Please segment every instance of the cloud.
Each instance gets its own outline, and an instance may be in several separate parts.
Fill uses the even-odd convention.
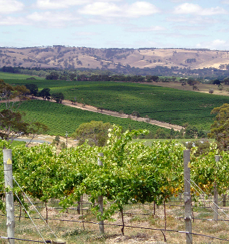
[[[216,39],[210,42],[208,42],[198,43],[197,46],[199,48],[207,48],[215,50],[227,50],[229,47],[229,42],[226,41],[221,39]]]
[[[79,11],[80,13],[88,15],[97,15],[108,16],[112,16],[112,17],[120,15],[121,11],[122,13],[122,8],[119,7],[113,3],[100,2],[96,2],[96,3],[89,4],[87,5]]]
[[[74,33],[78,36],[93,36],[91,35],[95,36],[93,35],[99,35],[99,33],[95,32],[76,32],[78,33]]]
[[[185,2],[187,0],[172,0],[170,1],[176,3],[181,2]]]
[[[127,16],[131,17],[135,17],[146,16],[154,14],[160,12],[155,6],[150,3],[146,2],[135,2],[127,8],[126,7],[126,12]]]
[[[19,17],[19,18],[7,16],[8,17],[0,18],[0,26],[4,26],[19,25],[28,25],[28,23],[25,18]]]
[[[223,4],[229,4],[229,0],[225,0],[220,2]]]
[[[166,30],[166,28],[161,26],[152,26],[150,27],[133,27],[126,29],[126,31],[133,32],[151,32],[158,31],[162,31]]]
[[[70,7],[76,5],[81,5],[86,3],[90,1],[84,0],[52,0],[37,0],[36,4],[36,8],[37,7],[41,9],[61,9]]]
[[[91,0],[37,0],[36,4],[36,8],[37,7],[41,9],[59,9],[68,8],[72,6],[83,5],[91,3],[93,3],[93,1]],[[121,1],[119,0],[101,0],[101,2],[117,1]]]
[[[24,4],[18,1],[14,0],[0,0],[0,14],[7,14],[15,12],[19,12],[19,11],[23,10],[24,6]]]
[[[27,19],[35,23],[40,24],[45,24],[45,26],[60,27],[61,27],[65,26],[66,22],[71,22],[71,23],[75,22],[80,21],[80,18],[75,16],[70,13],[66,12],[53,12],[47,11],[45,12],[35,12],[27,16]]]
[[[203,8],[197,4],[188,3],[184,3],[176,7],[175,8],[173,13],[176,14],[186,14],[201,15],[203,16],[210,15],[227,14],[227,11],[224,9],[220,7],[208,8]]]
[[[212,18],[205,16],[185,16],[181,15],[183,16],[175,16],[167,18],[167,21],[170,21],[180,23],[184,22],[186,24],[199,25],[203,26],[204,25],[210,27],[212,27],[209,25],[220,23],[220,20],[216,19],[217,18]]]
[[[103,2],[99,1],[101,2],[97,2],[84,6],[79,12],[82,14],[88,15],[92,15],[106,17],[119,17],[136,18],[142,16],[146,16],[154,14],[159,12],[159,11],[155,6],[148,2],[143,1],[139,1],[129,5],[127,4],[121,5],[117,5],[113,3]]]

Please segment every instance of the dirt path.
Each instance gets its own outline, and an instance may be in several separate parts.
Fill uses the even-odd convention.
[[[169,129],[173,129],[172,128],[176,131],[181,131],[179,130],[184,129],[183,127],[178,125],[174,125],[169,123],[159,121],[141,117],[138,117],[126,114],[102,109],[104,110],[99,109],[96,107],[79,103],[74,103],[74,105],[71,101],[67,100],[63,100],[62,105],[63,103],[63,105],[88,111],[93,112],[99,113],[116,117],[123,118],[129,118],[136,121],[148,123],[153,125],[157,125],[157,126]],[[44,100],[41,98],[37,97],[38,100]],[[51,100],[51,102],[56,102],[53,100]]]

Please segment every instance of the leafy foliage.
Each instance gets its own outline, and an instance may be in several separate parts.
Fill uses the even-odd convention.
[[[104,146],[107,140],[108,133],[108,129],[111,128],[111,124],[108,122],[109,123],[104,123],[101,121],[92,121],[89,123],[84,123],[80,125],[72,135],[72,137],[78,139],[79,141],[79,145],[82,145],[85,141],[86,139],[89,144],[89,145]]]
[[[46,88],[42,89],[39,93],[39,96],[42,97],[44,98],[42,99],[48,99],[49,100],[51,95],[50,92],[50,88]]]
[[[31,92],[28,94],[31,94],[35,96],[39,95],[38,94],[38,86],[35,84],[25,84],[26,88]]]
[[[51,98],[52,96],[52,100],[53,99],[58,103],[62,103],[63,99],[64,101],[64,96],[62,92],[58,92],[60,93],[52,93]]]
[[[211,127],[211,132],[207,135],[211,138],[215,138],[217,141],[220,148],[221,149],[226,149],[229,144],[229,136],[228,132],[229,128],[229,104],[226,103],[222,105],[222,106],[214,108],[211,113],[214,114],[216,114],[215,120]]]

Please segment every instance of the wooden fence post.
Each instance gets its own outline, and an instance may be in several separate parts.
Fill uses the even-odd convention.
[[[185,212],[184,221],[185,219],[186,233],[186,244],[192,244],[192,234],[188,234],[191,233],[192,233],[192,214],[191,203],[190,184],[190,169],[189,165],[190,161],[190,150],[184,150],[184,198]]]
[[[227,195],[228,194],[223,194],[223,207],[226,207]]]
[[[218,193],[217,184],[215,181],[214,186],[214,203],[213,207],[214,213],[214,220],[217,221],[218,221]],[[218,155],[215,156],[215,160],[217,163],[220,159],[220,156]]]
[[[14,199],[12,190],[9,190],[11,191],[6,192],[6,207],[7,221],[6,226],[7,224],[7,234],[8,238],[14,238],[15,221],[14,218]],[[12,166],[12,150],[10,149],[3,149],[3,156],[4,170],[5,188],[9,188],[13,189],[13,185]],[[9,243],[12,244],[16,243],[15,242],[14,239],[9,239]]]
[[[101,213],[101,217],[103,214],[103,196],[99,196],[98,199],[99,210]],[[99,220],[99,225],[100,233],[103,234],[104,234],[104,222],[102,219],[100,222]],[[101,157],[105,156],[102,154],[104,153],[99,153],[98,156],[98,164],[99,166],[103,166],[103,164],[100,158]]]

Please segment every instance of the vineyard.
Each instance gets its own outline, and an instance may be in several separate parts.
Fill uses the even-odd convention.
[[[169,208],[166,215],[166,205],[182,197],[184,190],[184,162],[183,155],[184,147],[175,141],[155,142],[149,147],[140,142],[132,142],[133,138],[140,134],[148,133],[143,130],[122,132],[121,127],[115,126],[109,132],[109,138],[106,146],[101,148],[97,147],[91,147],[86,144],[75,148],[67,148],[58,153],[53,146],[44,145],[27,148],[23,146],[14,148],[12,152],[14,185],[14,194],[16,199],[26,206],[30,213],[34,216],[34,207],[29,205],[27,195],[35,202],[44,203],[45,209],[55,213],[55,217],[48,216],[49,211],[43,213],[44,219],[49,219],[50,225],[56,228],[59,237],[66,238],[69,243],[75,243],[83,232],[91,231],[95,234],[88,239],[78,243],[105,243],[110,238],[121,231],[123,235],[137,232],[128,228],[136,228],[140,237],[146,236],[153,241],[168,241],[168,243],[185,243],[184,223],[182,210],[177,207]],[[217,189],[219,196],[227,193],[228,186],[229,154],[225,152],[219,152],[213,143],[207,155],[195,156],[196,147],[192,150],[189,166],[191,173],[191,179],[187,180],[191,187],[193,216],[199,218],[204,216],[209,219],[211,215],[208,208],[202,210],[206,215],[200,214],[200,210],[208,199],[211,199],[212,193]],[[200,228],[200,220],[193,223],[193,235],[194,243],[222,243],[228,240],[228,229],[227,222],[229,218],[227,214],[228,209],[224,208],[224,218],[219,217],[219,221],[205,223],[205,227]],[[105,232],[108,236],[99,237],[98,220],[100,224],[104,220],[105,226]],[[1,191],[5,190],[3,184],[3,167],[0,175],[2,184]],[[64,212],[58,214],[57,201]],[[4,210],[4,198],[2,194],[1,206]],[[24,218],[24,214],[18,212],[19,218]],[[216,161],[215,155],[220,155],[220,160]],[[30,232],[28,236],[34,240],[34,236]],[[89,224],[96,226],[88,230]],[[61,227],[61,222],[65,222],[65,227]],[[80,216],[76,217],[77,212],[81,211]],[[77,209],[81,202],[81,210]],[[49,230],[45,233],[52,235]],[[23,228],[21,223],[18,228]],[[159,218],[163,213],[163,219]],[[71,220],[75,224],[70,225]],[[156,205],[161,207],[156,209]],[[115,222],[110,222],[113,218]]]
[[[31,75],[23,74],[16,74],[12,73],[0,72],[0,79],[13,79],[22,80],[26,80],[27,78],[31,78]],[[43,79],[44,78],[38,77],[35,78],[39,80]]]
[[[41,89],[47,87],[51,88],[51,92],[62,92],[67,100],[71,100],[101,108],[113,111],[122,112],[129,114],[137,111],[141,117],[149,116],[149,118],[173,124],[182,125],[188,123],[204,130],[209,129],[212,122],[213,117],[210,113],[213,108],[228,102],[228,97],[209,94],[206,94],[189,91],[184,91],[168,88],[142,84],[110,82],[95,82],[61,81],[49,81],[45,80],[37,81],[29,81],[29,83],[34,83]],[[6,82],[19,85],[28,83],[28,81],[18,80],[6,80]]]
[[[25,118],[26,121],[36,121],[41,122],[48,126],[49,130],[46,132],[50,135],[56,135],[65,136],[67,130],[69,135],[73,133],[80,124],[89,122],[94,121],[99,121],[108,122],[122,126],[124,130],[131,129],[146,129],[154,133],[160,127],[143,122],[139,122],[126,118],[118,118],[98,113],[91,112],[83,110],[62,105],[63,104],[51,103],[46,101],[33,100],[22,103],[18,111],[22,111],[26,113]],[[0,109],[4,108],[5,104],[0,104]],[[167,132],[170,130],[162,128]]]

